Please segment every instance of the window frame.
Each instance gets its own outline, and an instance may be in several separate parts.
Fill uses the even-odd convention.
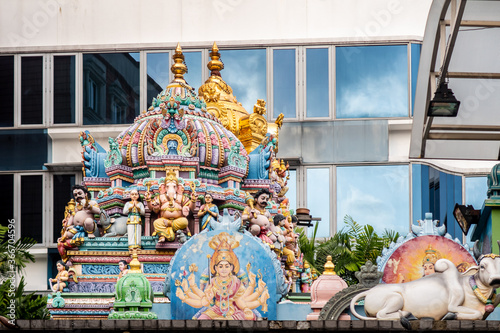
[[[335,79],[335,71],[334,67],[335,61],[335,45],[315,45],[313,46],[302,46],[300,51],[301,51],[303,60],[301,66],[302,69],[301,82],[302,89],[299,90],[303,97],[301,98],[302,102],[301,106],[299,107],[300,113],[299,119],[302,121],[317,121],[334,120],[334,111],[335,91],[334,87]],[[327,49],[328,57],[327,63],[328,65],[328,116],[324,117],[307,117],[307,96],[308,98],[307,89],[307,49]]]

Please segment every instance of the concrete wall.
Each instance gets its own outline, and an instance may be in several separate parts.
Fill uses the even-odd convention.
[[[115,45],[152,43],[159,47],[171,46],[182,41],[183,46],[209,44],[214,40],[223,45],[227,43],[269,43],[273,41],[299,41],[309,42],[324,40],[387,40],[394,36],[422,37],[431,0],[414,1],[410,0],[213,0],[177,0],[173,1],[153,0],[146,1],[130,0],[22,0],[4,0],[0,4],[0,50],[5,51],[21,48],[47,47],[51,48],[80,47],[91,45],[105,45],[110,48]]]

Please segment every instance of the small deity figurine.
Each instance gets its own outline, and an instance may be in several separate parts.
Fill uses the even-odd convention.
[[[82,244],[84,240],[84,237],[95,238],[96,223],[94,221],[94,214],[100,214],[101,211],[96,201],[89,199],[90,195],[86,187],[81,185],[73,185],[73,192],[74,202],[72,199],[66,208],[65,217],[63,221],[63,229],[61,232],[62,236],[58,240],[58,250],[63,260],[65,261],[67,257],[66,253],[67,249],[72,249]]]
[[[273,218],[272,231],[276,239],[274,243],[274,249],[279,257],[285,250],[284,246],[285,244],[285,238],[283,232],[285,231],[281,228],[286,220],[285,216],[281,214],[276,214]]]
[[[128,241],[129,249],[136,248],[140,248],[141,244],[142,223],[141,216],[145,216],[145,208],[142,202],[139,201],[140,196],[136,189],[132,189],[130,192],[130,196],[131,200],[125,204],[123,211],[123,215],[128,215],[127,226]]]
[[[118,276],[117,281],[121,278],[125,276],[128,272],[128,265],[126,261],[124,260],[120,260],[118,264],[119,266],[120,272]]]
[[[203,199],[203,204],[200,208],[198,215],[200,219],[200,232],[206,229],[210,225],[210,221],[215,219],[217,221],[219,214],[219,210],[217,206],[213,202],[213,198],[210,193],[206,193]]]
[[[153,199],[150,191],[145,192],[145,199],[150,210],[160,215],[153,223],[154,231],[153,236],[159,235],[159,243],[167,241],[174,241],[178,230],[183,230],[188,228],[188,221],[186,217],[194,210],[196,199],[194,190],[190,198],[183,196],[184,187],[179,185],[175,171],[169,170],[166,175],[165,182],[159,185],[159,190],[160,194]],[[190,232],[187,230],[189,237]]]
[[[309,263],[306,261],[304,261],[304,265],[301,274],[301,292],[306,293],[310,292],[310,287],[312,283],[311,271]]]
[[[288,216],[286,220],[284,221],[282,226],[283,232],[285,239],[285,248],[283,251],[287,258],[286,263],[288,269],[292,269],[294,265],[295,259],[298,252],[298,236],[293,229],[293,225],[292,221],[295,216]]]
[[[50,278],[49,279],[49,284],[53,292],[58,292],[56,291],[62,292],[63,290],[67,285],[67,283],[69,279],[69,274],[63,261],[59,260],[56,264],[57,269],[58,273],[54,279]]]
[[[260,238],[265,243],[274,248],[274,243],[276,240],[271,230],[271,221],[270,223],[271,216],[269,212],[266,208],[270,197],[270,192],[266,189],[260,189],[254,196],[254,197],[247,200],[249,206],[244,209],[242,216],[242,223],[248,220],[249,224],[248,230],[255,236]]]

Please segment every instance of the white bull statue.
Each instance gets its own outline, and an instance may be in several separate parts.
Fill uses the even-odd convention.
[[[469,320],[481,320],[486,312],[492,312],[500,300],[499,296],[497,301],[495,289],[500,287],[500,256],[495,254],[486,254],[479,257],[479,266],[470,267],[466,272],[460,274],[452,262],[446,259],[441,259],[436,262],[435,267],[436,273],[410,282],[395,284],[380,284],[369,290],[356,295],[350,303],[351,312],[358,318],[364,320],[400,320],[404,326],[409,319],[432,318],[436,320],[448,319]],[[364,307],[365,312],[368,317],[359,315],[355,309],[355,303],[363,297],[365,298]]]

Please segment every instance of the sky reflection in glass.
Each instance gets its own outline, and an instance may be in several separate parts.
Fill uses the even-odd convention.
[[[314,224],[319,223],[318,229],[316,237],[330,237],[330,172],[329,168],[309,168],[307,171],[307,208],[310,210],[310,214],[314,217],[321,217],[321,222],[313,222]],[[308,228],[308,236],[311,237],[313,233],[314,227],[315,226]]]
[[[329,117],[329,81],[328,76],[329,72],[328,57],[328,48],[311,48],[306,50],[306,58],[307,62],[306,66],[307,104],[307,117]]]
[[[486,176],[482,177],[465,177],[465,205],[471,205],[477,210],[481,210],[485,199],[487,199],[487,192],[488,188],[487,181],[487,177]],[[474,229],[474,225],[472,225],[468,232],[466,238],[466,242],[472,247],[474,242],[471,242],[471,238]]]
[[[370,46],[336,47],[336,118],[397,117],[408,117],[408,68],[407,45],[387,45],[385,46]]]
[[[296,82],[295,67],[296,63],[295,54],[295,49],[274,49],[273,54],[273,118],[276,118],[280,113],[284,114],[285,118],[296,118]]]
[[[385,229],[390,229],[398,232],[402,235],[406,235],[409,230],[409,169],[407,165],[391,165],[387,166],[369,166],[337,167],[337,230],[343,230],[345,215],[349,215],[356,221],[362,225],[370,224],[374,227],[376,232],[381,235]]]
[[[220,51],[222,60],[224,64],[224,70],[221,71],[221,75],[225,82],[230,85],[233,90],[233,94],[237,99],[249,113],[253,113],[253,105],[257,103],[257,99],[264,99],[267,103],[266,84],[266,49],[249,49],[247,50],[226,50]]]
[[[198,90],[202,83],[202,66],[201,51],[194,51],[192,52],[184,52],[186,66],[188,67],[188,72],[183,76],[188,84],[195,89],[197,95]]]
[[[151,106],[152,99],[157,97],[160,92],[165,89],[169,82],[169,75],[170,71],[169,60],[169,52],[163,53],[149,53],[147,56],[147,80],[148,78],[147,87],[147,107]]]

